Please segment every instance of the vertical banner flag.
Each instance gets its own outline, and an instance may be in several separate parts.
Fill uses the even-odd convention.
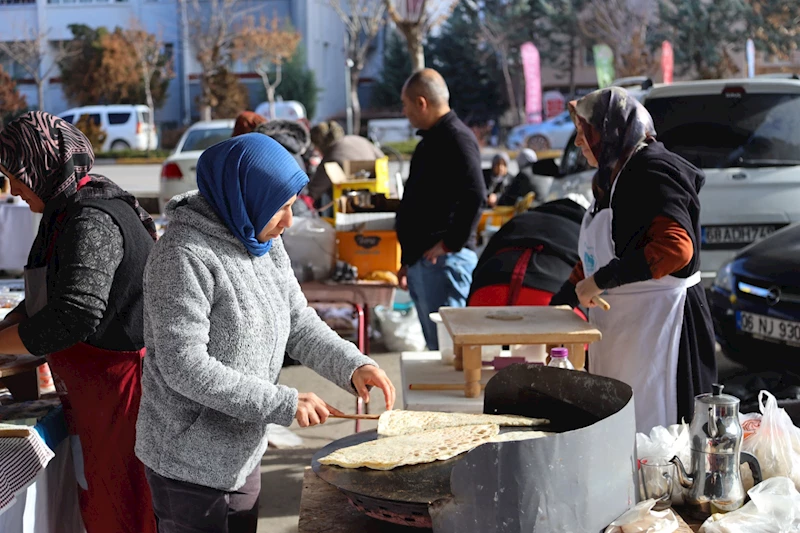
[[[668,41],[663,41],[662,45],[661,62],[663,83],[670,84],[673,82],[674,63],[674,54],[672,44]]]
[[[755,78],[755,47],[753,39],[748,39],[746,45],[746,52],[747,68],[748,78]]]
[[[614,66],[614,59],[613,52],[609,46],[604,44],[593,46],[594,59],[595,63],[598,87],[602,89],[611,85],[615,77]]]
[[[524,74],[526,94],[525,102],[526,116],[527,123],[540,123],[542,120],[542,99],[540,54],[538,50],[532,42],[526,42],[520,47],[520,51]]]

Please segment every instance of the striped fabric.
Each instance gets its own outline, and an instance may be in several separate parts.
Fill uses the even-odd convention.
[[[15,502],[17,494],[28,487],[54,456],[54,454],[34,430],[27,438],[0,438],[0,515]],[[0,427],[20,428],[19,426],[0,425]]]

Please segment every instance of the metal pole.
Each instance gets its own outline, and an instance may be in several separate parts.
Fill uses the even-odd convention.
[[[352,60],[348,58],[345,63],[346,65],[346,78],[345,82],[346,88],[346,97],[347,107],[346,111],[347,129],[347,135],[352,135],[354,130],[353,115],[352,98],[351,75],[351,69],[354,64]]]
[[[191,97],[189,81],[189,58],[190,60],[189,45],[188,12],[187,6],[188,0],[179,0],[181,27],[181,36],[180,40],[181,46],[181,69],[183,120],[183,124],[188,126],[191,122]]]

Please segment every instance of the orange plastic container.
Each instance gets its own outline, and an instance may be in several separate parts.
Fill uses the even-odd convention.
[[[363,232],[337,232],[337,240],[338,260],[346,262],[358,268],[359,279],[363,279],[373,271],[388,271],[396,273],[401,265],[401,250],[395,231],[367,231]]]

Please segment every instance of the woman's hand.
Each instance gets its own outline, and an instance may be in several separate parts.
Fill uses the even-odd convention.
[[[358,368],[354,373],[352,377],[352,383],[359,396],[365,403],[369,403],[369,388],[375,386],[379,388],[383,391],[385,398],[387,410],[391,410],[394,405],[396,397],[395,387],[384,371],[373,365],[365,365]]]
[[[592,276],[579,282],[576,286],[576,293],[581,305],[588,308],[592,308],[597,306],[592,300],[593,297],[598,296],[604,291],[598,287],[593,276]]]
[[[329,405],[313,393],[300,393],[298,396],[298,405],[295,417],[298,423],[302,427],[314,426],[325,422],[331,414],[342,414],[341,412]]]

